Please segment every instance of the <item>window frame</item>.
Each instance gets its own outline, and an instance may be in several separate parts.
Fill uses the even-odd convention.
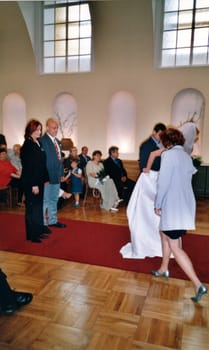
[[[163,62],[163,53],[166,49],[163,46],[163,34],[167,31],[164,28],[164,17],[166,13],[164,10],[164,0],[152,0],[153,18],[153,25],[154,47],[154,66],[157,68],[167,69],[178,68],[186,68],[205,67],[209,67],[209,20],[208,22],[208,26],[202,26],[201,28],[208,28],[208,42],[207,46],[205,45],[194,46],[194,35],[195,29],[200,27],[195,25],[195,13],[201,8],[196,8],[196,0],[193,0],[193,8],[189,11],[192,11],[191,32],[192,30],[191,39],[191,43],[189,47],[184,46],[183,48],[189,48],[189,64],[177,64],[177,50],[181,48],[180,46],[177,46],[177,41],[175,47],[171,48],[175,51],[173,57],[174,63],[169,65],[170,64],[164,65]],[[205,56],[206,63],[194,63],[195,57],[194,52],[197,47],[206,47],[206,58]],[[181,29],[178,28],[179,23],[179,19],[178,17],[177,26],[175,31],[176,33],[176,38]],[[182,11],[184,11],[179,9],[176,11],[178,14]],[[208,7],[203,7],[209,10],[209,4]]]
[[[53,74],[80,74],[92,72],[93,66],[93,29],[92,20],[91,7],[89,1],[85,0],[74,0],[72,1],[62,1],[58,2],[54,1],[50,1],[48,5],[42,2],[41,9],[41,15],[40,20],[41,24],[40,26],[41,30],[37,34],[38,40],[39,38],[41,44],[39,47],[39,69],[40,73],[44,75]],[[56,10],[58,8],[66,8],[66,18],[65,22],[63,22],[66,33],[66,37],[62,40],[65,45],[65,55],[61,56],[57,56],[54,48],[54,55],[50,56],[44,56],[44,44],[51,41],[54,45],[60,41],[55,38],[56,26],[57,22],[56,21],[55,12],[54,15],[54,22],[51,24],[54,25],[54,36],[53,40],[44,40],[44,34],[45,26],[47,26],[44,22],[44,10],[52,8]],[[79,11],[79,18],[74,22],[68,21],[68,16],[69,6],[83,5],[88,4],[89,14],[89,20],[81,20]],[[69,48],[69,44],[73,39],[68,37],[68,28],[71,23],[78,23],[79,29],[79,35],[76,39],[78,42],[79,47],[78,50],[78,54],[74,56],[70,55]],[[89,22],[90,26],[90,36],[88,37],[90,42],[89,47],[89,54],[80,54],[80,45],[82,40],[87,38],[80,35],[80,23]],[[53,62],[53,70],[47,71],[44,66],[44,61],[47,57],[52,58]],[[69,68],[69,64],[68,60],[73,57],[77,57],[77,69],[71,70]],[[65,70],[60,71],[56,69],[56,60],[58,61],[59,57],[63,58]],[[89,57],[89,69],[81,69],[81,59],[85,57]]]

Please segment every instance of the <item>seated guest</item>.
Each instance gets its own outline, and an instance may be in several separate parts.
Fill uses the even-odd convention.
[[[101,158],[102,154],[100,150],[95,150],[92,155],[92,160],[88,161],[88,162],[86,166],[86,174],[88,179],[88,183],[91,188],[97,188],[100,192],[102,197],[102,201],[101,208],[105,209],[106,210],[118,211],[117,207],[120,201],[115,185],[112,179],[111,179],[107,176],[105,176],[104,171],[104,167],[101,161]]]
[[[88,148],[87,146],[83,146],[81,149],[81,153],[79,155],[80,163],[79,161],[79,166],[82,170],[83,172],[86,166],[88,161],[91,159],[89,155],[88,157]],[[83,173],[84,175],[84,172]]]
[[[123,165],[122,161],[118,158],[119,156],[119,148],[116,146],[111,146],[109,149],[109,156],[104,162],[104,168],[106,172],[113,180],[117,189],[120,198],[124,199],[125,203],[127,204],[131,195],[132,192],[136,182],[128,178],[127,172]]]
[[[26,305],[32,301],[33,296],[31,293],[23,292],[16,291],[11,289],[11,288],[7,281],[7,277],[1,269],[0,270],[0,315],[10,315],[12,314],[23,306]]]
[[[0,148],[7,148],[7,144],[5,136],[2,134],[0,134]]]
[[[8,157],[12,164],[19,170],[19,171],[21,175],[22,169],[22,164],[20,156],[21,145],[19,144],[14,144],[12,150],[11,150],[8,149],[7,154],[8,152]],[[21,185],[18,185],[18,205],[21,205],[22,202],[23,190]]]
[[[4,187],[5,186],[12,185],[12,180],[15,179],[19,179],[20,177],[20,171],[15,167],[13,165],[7,156],[7,152],[6,149],[2,148],[0,148],[0,186]]]
[[[79,161],[79,157],[77,147],[73,146],[70,150],[70,153],[68,157],[64,159],[64,169],[72,170],[71,165],[71,163],[73,159],[78,159]]]

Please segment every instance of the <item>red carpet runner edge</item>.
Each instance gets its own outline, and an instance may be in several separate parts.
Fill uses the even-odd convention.
[[[40,244],[35,244],[25,239],[24,216],[20,215],[4,213],[0,213],[0,250],[6,251],[61,259],[96,265],[109,267],[144,273],[148,273],[152,269],[157,269],[162,258],[130,259],[123,259],[119,252],[120,248],[130,240],[129,229],[125,226],[86,222],[73,220],[61,220],[68,225],[66,229],[60,229],[54,228],[52,234]],[[209,236],[187,234],[183,239],[184,248],[192,260],[195,269],[202,282],[209,283]],[[169,267],[171,273],[171,277],[183,279],[188,279],[176,263],[173,258]]]

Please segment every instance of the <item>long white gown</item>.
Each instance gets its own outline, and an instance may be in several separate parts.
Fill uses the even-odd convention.
[[[141,173],[138,179],[128,205],[127,210],[127,214],[129,226],[130,231],[131,241],[121,248],[120,252],[124,258],[131,258],[142,259],[146,257],[153,257],[157,256],[162,257],[162,253],[161,240],[159,230],[160,217],[155,214],[154,209],[154,202],[157,190],[158,172],[150,170],[149,173]]]

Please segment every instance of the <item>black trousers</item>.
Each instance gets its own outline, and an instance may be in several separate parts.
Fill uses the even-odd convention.
[[[39,194],[35,195],[32,193],[31,188],[27,189],[26,187],[25,190],[25,219],[26,235],[26,239],[29,240],[35,239],[40,237],[39,236],[43,233],[43,227],[44,223],[43,218],[43,186],[39,186]]]
[[[7,278],[6,274],[0,269],[0,308],[1,306],[3,308],[9,304],[14,304],[16,301],[14,297],[14,294],[8,283],[6,278]]]

